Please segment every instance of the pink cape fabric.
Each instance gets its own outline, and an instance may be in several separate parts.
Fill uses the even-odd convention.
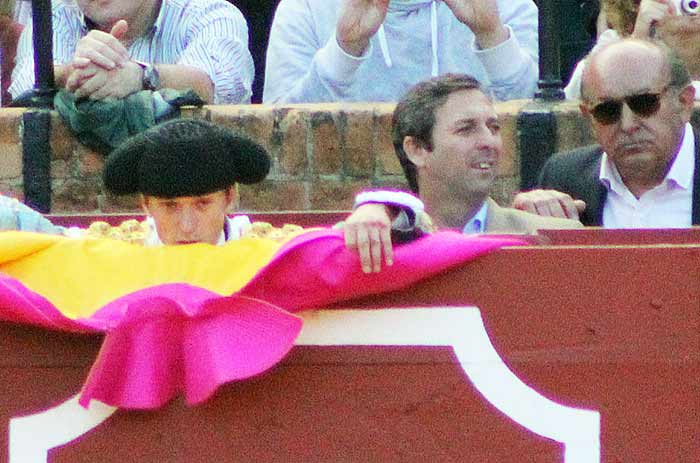
[[[293,345],[302,325],[300,319],[265,302],[239,296],[223,297],[203,289],[187,285],[170,284],[138,291],[109,304],[92,318],[81,322],[100,328],[107,327],[107,335],[81,393],[80,403],[86,407],[92,398],[123,408],[148,409],[160,407],[183,390],[187,404],[198,404],[209,398],[221,384],[251,377],[273,366],[286,355]]]
[[[301,235],[284,246],[272,260],[237,294],[224,296],[187,284],[171,284],[149,287],[118,298],[103,307],[88,319],[70,320],[42,296],[33,292],[11,277],[0,275],[0,320],[37,325],[49,329],[79,332],[105,332],[106,336],[98,356],[82,389],[80,403],[87,407],[92,398],[120,408],[149,409],[160,407],[182,392],[188,404],[198,404],[208,399],[222,384],[260,374],[278,363],[292,347],[301,329],[301,320],[289,312],[320,307],[369,295],[403,289],[421,280],[507,245],[519,245],[525,242],[512,238],[470,237],[454,232],[440,232],[394,249],[394,265],[377,274],[362,274],[358,256],[345,248],[342,232],[325,230]]]
[[[467,235],[452,231],[443,231],[425,236],[413,242],[394,248],[394,265],[382,268],[379,274],[363,274],[358,255],[345,249],[342,232],[325,230],[302,235],[278,251],[272,261],[241,290],[240,294],[265,300],[289,311],[295,311],[320,307],[369,295],[399,290],[451,268],[505,246],[527,244],[522,240],[509,236]]]

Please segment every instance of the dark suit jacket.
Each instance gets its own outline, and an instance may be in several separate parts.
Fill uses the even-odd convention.
[[[553,155],[545,164],[540,174],[539,187],[549,189],[554,189],[568,194],[577,199],[581,199],[588,205],[580,217],[580,221],[586,226],[602,226],[603,218],[603,209],[607,194],[606,187],[599,181],[602,153],[602,149],[597,144]],[[692,225],[700,225],[700,138],[695,130],[695,165],[693,185]]]

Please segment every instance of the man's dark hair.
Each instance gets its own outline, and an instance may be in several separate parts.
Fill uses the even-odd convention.
[[[581,0],[579,4],[581,15],[583,25],[591,40],[595,41],[597,34],[597,23],[600,12],[600,0]]]
[[[394,111],[392,121],[392,137],[394,148],[403,169],[410,188],[414,193],[418,193],[417,171],[416,167],[408,157],[403,148],[404,138],[408,136],[414,137],[417,142],[427,149],[432,149],[432,132],[435,121],[435,111],[443,105],[452,93],[465,90],[478,90],[483,92],[481,85],[474,77],[464,74],[446,74],[418,83],[409,90],[398,103]]]

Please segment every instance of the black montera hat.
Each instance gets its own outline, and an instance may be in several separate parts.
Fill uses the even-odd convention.
[[[236,183],[251,184],[262,181],[269,171],[270,159],[265,149],[253,141],[224,128],[202,120],[188,119],[176,119],[155,126],[128,139],[114,150],[107,159],[103,175],[104,184],[107,190],[116,195],[139,193],[164,197],[193,196],[205,194],[224,189]]]

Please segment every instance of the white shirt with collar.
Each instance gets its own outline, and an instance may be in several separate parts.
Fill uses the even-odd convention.
[[[399,231],[410,231],[414,229],[415,225],[415,218],[424,211],[424,204],[420,199],[408,192],[391,190],[376,190],[359,193],[356,197],[354,205],[354,209],[364,204],[375,203],[398,207],[399,213],[392,222],[392,229]],[[461,231],[465,234],[484,233],[486,228],[486,222],[488,211],[488,202],[486,200],[478,211],[465,225]]]
[[[248,216],[242,215],[238,215],[233,217],[227,217],[224,225],[225,229],[221,233],[217,245],[222,245],[229,241],[237,240],[241,238],[246,231],[250,228],[251,222]],[[151,232],[144,241],[144,246],[151,247],[162,246],[163,244],[158,235],[154,219],[149,216],[146,221],[150,228]]]
[[[488,203],[485,201],[479,210],[465,225],[461,231],[465,234],[477,234],[484,233],[486,228],[486,222],[488,211]]]
[[[686,124],[684,136],[678,153],[662,183],[641,195],[639,199],[634,196],[623,182],[617,169],[606,153],[603,153],[599,177],[608,192],[603,211],[603,227],[608,228],[683,228],[692,226],[693,183],[695,164],[695,143],[693,130],[690,124]]]

